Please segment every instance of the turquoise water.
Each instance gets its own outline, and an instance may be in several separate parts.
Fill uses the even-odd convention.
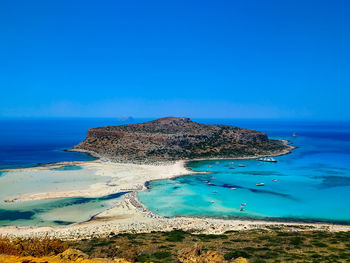
[[[26,170],[19,171],[15,170],[11,170],[3,174],[0,178],[0,226],[14,225],[21,226],[48,226],[65,225],[85,221],[89,219],[93,216],[111,207],[119,198],[124,193],[119,193],[97,198],[86,198],[80,197],[14,202],[4,202],[4,200],[17,198],[24,195],[29,194],[52,192],[64,192],[84,190],[89,188],[93,184],[104,182],[110,178],[95,175],[95,170],[86,168],[79,166],[69,165],[56,169],[45,169],[36,171]]]
[[[80,170],[84,169],[80,166],[74,165],[65,165],[67,166],[63,166],[59,168],[54,168],[51,170],[65,171]]]
[[[208,175],[191,175],[171,180],[154,181],[149,184],[149,191],[139,193],[140,199],[153,211],[165,216],[205,216],[225,218],[254,218],[275,220],[329,221],[343,223],[350,223],[350,207],[347,202],[350,198],[350,123],[334,122],[306,122],[239,120],[215,120],[201,119],[195,121],[211,124],[225,124],[254,129],[265,132],[271,137],[289,139],[298,148],[288,155],[277,157],[278,163],[262,163],[255,160],[232,160],[193,162],[188,164],[191,169],[199,171],[208,171],[212,173]],[[0,226],[9,225],[31,226],[64,225],[88,220],[92,216],[110,207],[124,193],[98,198],[68,198],[8,203],[2,201],[6,199],[16,198],[20,195],[40,192],[61,191],[72,191],[86,188],[91,184],[101,182],[109,178],[94,176],[94,171],[77,166],[68,165],[62,168],[36,172],[15,172],[17,171],[0,172]],[[113,119],[99,120],[94,119],[72,120],[1,120],[0,125],[0,168],[9,168],[33,166],[43,163],[80,160],[92,160],[88,155],[63,151],[63,149],[70,148],[84,139],[88,128],[97,126],[122,124]],[[240,211],[241,203],[246,203],[245,211]],[[289,136],[296,131],[299,136],[295,138]],[[264,182],[264,187],[258,187],[254,184]],[[237,167],[242,163],[247,167]],[[228,169],[232,165],[236,169]]]
[[[226,160],[189,162],[188,167],[196,171],[207,171],[212,174],[200,175],[191,175],[170,180],[163,180],[150,182],[148,191],[139,193],[140,200],[153,211],[164,216],[190,216],[230,218],[251,218],[269,220],[296,221],[325,221],[350,224],[350,129],[348,124],[334,126],[321,124],[291,127],[280,125],[259,128],[278,138],[289,139],[297,148],[290,154],[277,157],[278,163],[266,163],[255,160]],[[300,135],[295,138],[290,136],[295,130]],[[241,203],[246,203],[244,211],[240,211]],[[256,186],[257,183],[264,183],[264,186]],[[246,167],[237,167],[241,163]],[[228,169],[232,165],[236,169]]]
[[[90,185],[98,183],[105,182],[109,178],[95,175],[95,169],[89,169],[78,166],[76,168],[72,168],[69,170],[49,169],[39,170],[38,171],[26,170],[19,171],[15,170],[10,170],[0,177],[0,209],[3,205],[2,200],[18,198],[24,195],[30,194],[52,192],[67,192],[88,189]]]
[[[17,226],[33,226],[37,227],[42,226],[54,226],[67,225],[80,222],[87,221],[93,216],[103,211],[112,207],[115,201],[119,200],[120,198],[126,192],[124,192],[96,198],[85,198],[81,197],[53,199],[44,200],[9,203],[2,204],[0,208],[0,226],[16,225]]]

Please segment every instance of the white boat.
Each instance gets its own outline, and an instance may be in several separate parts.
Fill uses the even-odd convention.
[[[277,179],[274,179],[271,181],[276,182],[277,182]]]
[[[244,167],[246,166],[242,164],[238,164],[238,167]]]
[[[259,158],[258,160],[264,162],[277,162],[277,160],[271,157],[261,157],[263,158]]]
[[[236,188],[232,187],[231,190],[236,190]]]
[[[256,186],[264,186],[264,183],[257,183]]]

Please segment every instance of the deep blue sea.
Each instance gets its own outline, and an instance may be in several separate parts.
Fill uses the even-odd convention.
[[[116,119],[23,119],[0,119],[0,168],[14,168],[34,166],[39,164],[46,163],[66,161],[84,161],[94,159],[86,154],[70,152],[66,152],[63,150],[71,148],[80,142],[84,139],[89,128],[111,125],[117,125],[127,123]]]
[[[350,123],[342,122],[273,121],[266,120],[193,119],[201,123],[225,124],[254,129],[265,132],[272,138],[281,138],[289,140],[298,148],[288,155],[277,157],[278,163],[263,163],[256,160],[228,160],[189,162],[189,167],[194,170],[212,172],[205,175],[190,175],[170,180],[163,180],[150,182],[148,191],[139,193],[140,200],[153,211],[165,216],[205,216],[227,218],[253,218],[269,220],[282,220],[323,221],[343,223],[350,223]],[[44,163],[81,160],[92,160],[89,155],[64,151],[80,142],[85,138],[88,128],[110,125],[125,124],[117,119],[74,119],[10,120],[0,120],[0,168],[29,167]],[[14,224],[19,225],[55,225],[72,223],[87,219],[92,215],[109,207],[111,198],[105,197],[101,199],[77,199],[71,198],[11,204],[0,202],[0,225]],[[79,174],[71,171],[72,175],[69,180],[79,180]],[[90,171],[86,171],[90,181],[98,180]],[[81,208],[86,214],[72,215]],[[240,211],[240,205],[245,202],[244,211]],[[256,183],[264,183],[264,186],[256,186]],[[290,136],[295,132],[299,135],[296,137]],[[246,167],[237,167],[243,163]],[[232,165],[236,169],[228,169]],[[2,185],[0,179],[0,194]],[[62,211],[67,211],[64,217]],[[135,122],[146,121],[140,119]],[[67,170],[74,170],[73,166]],[[69,183],[66,178],[64,183]]]

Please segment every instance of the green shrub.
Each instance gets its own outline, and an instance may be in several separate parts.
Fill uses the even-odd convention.
[[[161,251],[157,252],[156,251],[153,255],[152,253],[152,257],[156,258],[157,259],[162,259],[167,258],[171,256],[171,253],[166,251]]]
[[[224,255],[225,260],[231,260],[232,258],[236,258],[240,257],[249,258],[251,257],[251,255],[244,251],[238,251],[240,250],[236,251],[229,252],[225,254]]]
[[[179,242],[183,241],[183,240],[185,237],[186,232],[185,232],[181,230],[174,230],[170,232],[166,232],[162,234],[166,236],[166,241],[175,242]]]

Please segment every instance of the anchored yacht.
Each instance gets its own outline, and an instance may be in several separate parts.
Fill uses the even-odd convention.
[[[277,162],[277,160],[271,157],[263,157],[258,159],[259,161],[268,162]]]

